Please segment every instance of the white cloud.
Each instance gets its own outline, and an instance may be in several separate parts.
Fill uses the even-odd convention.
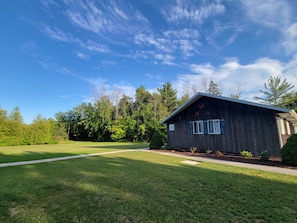
[[[129,35],[131,36],[135,35],[139,31],[148,29],[150,25],[148,22],[138,9],[137,11],[126,2],[116,1],[105,1],[97,3],[90,1],[81,2],[77,1],[66,0],[67,8],[65,14],[68,19],[73,25],[93,33],[104,36],[108,33],[109,34],[116,34],[121,37]]]
[[[80,52],[76,52],[76,56],[81,59],[84,59],[85,60],[89,58],[89,56],[85,54]]]
[[[52,5],[54,6],[58,6],[58,5],[55,1],[51,0],[39,0],[40,3],[46,8],[47,8]]]
[[[270,27],[281,29],[288,26],[291,15],[291,9],[289,4],[288,1],[284,0],[281,1],[277,0],[260,0],[262,1],[254,0],[241,0],[241,2],[250,20],[256,23],[257,23]]]
[[[61,68],[56,71],[63,74],[69,74],[70,72],[70,70],[68,68],[64,67]]]
[[[162,10],[162,12],[168,22],[173,23],[187,23],[189,22],[195,24],[201,24],[203,23],[211,16],[224,13],[225,9],[224,5],[220,4],[219,1],[208,4],[203,4],[199,7],[193,2],[186,0],[179,0],[175,6],[168,8]]]
[[[146,73],[145,76],[151,79],[160,80],[163,78],[161,76],[156,74]]]
[[[81,47],[89,50],[95,52],[102,53],[106,53],[110,52],[110,51],[106,45],[100,44],[90,40],[85,41],[77,40],[76,41]]]
[[[152,46],[156,48],[158,50],[167,52],[171,52],[172,50],[172,48],[170,48],[170,41],[167,39],[160,37],[161,38],[157,38],[152,35],[147,35],[142,33],[140,34],[135,35],[134,40],[136,44],[138,44],[143,45],[141,44]]]
[[[259,95],[259,89],[264,89],[264,84],[270,76],[280,76],[283,78],[287,78],[287,81],[291,83],[297,88],[297,79],[296,75],[297,69],[297,55],[295,55],[294,59],[287,63],[283,63],[277,60],[266,58],[261,58],[251,63],[244,65],[245,64],[240,64],[236,58],[229,58],[225,63],[218,66],[215,66],[211,64],[193,64],[188,67],[194,73],[179,75],[177,79],[173,84],[181,95],[188,89],[188,93],[193,87],[197,91],[203,91],[202,81],[213,79],[216,82],[222,86],[224,95],[228,96],[238,87],[242,92],[242,98],[248,100],[253,100],[254,96]],[[196,92],[189,92],[192,94]]]
[[[110,51],[106,45],[100,44],[91,40],[83,40],[76,38],[75,39],[72,35],[57,28],[51,28],[47,26],[45,26],[43,32],[50,38],[58,41],[70,43],[81,47],[90,51],[101,53],[106,53],[110,52]],[[83,56],[82,54],[76,55],[79,56]]]
[[[286,31],[285,29],[284,36],[284,40],[282,44],[284,48],[287,55],[292,55],[292,54],[297,52],[297,23],[293,23]]]
[[[46,35],[47,36],[52,39],[59,41],[66,42],[73,42],[74,40],[74,39],[71,34],[69,34],[60,30],[61,29],[55,28],[50,28],[49,26],[45,26],[43,30]]]
[[[255,23],[268,27],[278,32],[278,34],[281,38],[279,44],[274,48],[283,49],[287,55],[294,55],[297,51],[297,28],[296,13],[293,9],[297,8],[293,1],[282,0],[284,1],[274,0],[262,0],[264,1],[252,0],[247,1],[245,0],[241,0],[247,15],[249,19]]]
[[[155,57],[156,59],[161,60],[163,64],[170,65],[174,65],[176,64],[172,61],[176,58],[168,54],[156,54]]]

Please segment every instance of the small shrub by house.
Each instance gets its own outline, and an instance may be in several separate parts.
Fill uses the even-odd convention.
[[[281,153],[282,161],[286,164],[290,165],[297,166],[297,134],[294,134],[288,139],[286,144],[285,144],[281,150]]]
[[[158,131],[155,131],[152,136],[150,144],[150,149],[161,149],[161,148],[164,144],[163,138],[162,134]]]

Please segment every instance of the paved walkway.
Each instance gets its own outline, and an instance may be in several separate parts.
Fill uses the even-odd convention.
[[[292,169],[277,167],[264,165],[252,164],[239,162],[231,161],[220,160],[204,157],[199,157],[189,156],[178,154],[166,152],[161,152],[153,150],[148,150],[146,151],[151,152],[169,156],[172,156],[184,158],[189,160],[193,160],[201,162],[207,162],[220,164],[234,166],[240,167],[253,169],[265,171],[278,173],[290,175],[297,176],[297,171],[296,169]]]
[[[94,156],[98,156],[102,155],[118,153],[136,151],[144,151],[148,152],[157,153],[163,155],[178,157],[183,158],[189,160],[193,160],[201,162],[207,162],[220,164],[240,167],[253,169],[272,172],[290,175],[297,176],[297,171],[296,169],[292,169],[276,167],[263,165],[251,164],[231,161],[227,161],[219,160],[203,157],[192,157],[179,154],[169,153],[165,152],[161,152],[154,150],[148,150],[148,148],[144,148],[142,149],[120,150],[115,151],[98,153],[77,155],[62,157],[44,159],[28,161],[13,162],[7,163],[2,163],[0,164],[0,168],[5,167],[9,167],[25,165],[44,163],[51,162],[67,160],[74,159],[89,157]]]
[[[2,167],[17,166],[34,164],[45,163],[50,162],[67,160],[74,159],[83,158],[87,157],[104,155],[109,154],[125,152],[131,151],[135,151],[135,149],[131,150],[119,150],[115,151],[98,153],[88,154],[76,155],[63,157],[51,158],[37,160],[27,161],[14,162],[6,163],[2,163],[0,164],[0,168]],[[142,150],[144,149],[139,149]]]

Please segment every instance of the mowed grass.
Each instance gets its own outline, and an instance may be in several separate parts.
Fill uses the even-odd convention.
[[[173,157],[142,151],[128,152],[49,163],[14,167],[0,168],[0,222],[104,222],[229,222],[297,222],[297,178],[292,176],[271,173],[203,162],[194,166],[183,164],[181,158]]]
[[[83,154],[98,153],[103,152],[114,151],[122,149],[131,149],[144,148],[148,147],[148,143],[140,143],[118,142],[79,142],[69,141],[69,142],[61,144],[38,145],[18,146],[4,146],[0,147],[0,163],[14,162],[21,161],[35,160],[47,158],[51,158],[69,156]]]

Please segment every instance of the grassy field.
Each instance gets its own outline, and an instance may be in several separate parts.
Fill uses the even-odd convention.
[[[34,165],[0,168],[0,222],[141,222],[260,222],[297,222],[297,177],[202,162],[195,166],[183,164],[181,158],[167,156],[141,151],[135,151],[80,159]]]
[[[113,151],[121,149],[131,149],[144,148],[148,147],[148,143],[137,143],[121,142],[123,143],[115,142],[78,142],[70,141],[63,144],[36,145],[22,146],[0,146],[0,163],[15,162],[20,161],[35,160],[39,159],[59,157],[75,155],[82,154],[86,154],[104,152]]]

